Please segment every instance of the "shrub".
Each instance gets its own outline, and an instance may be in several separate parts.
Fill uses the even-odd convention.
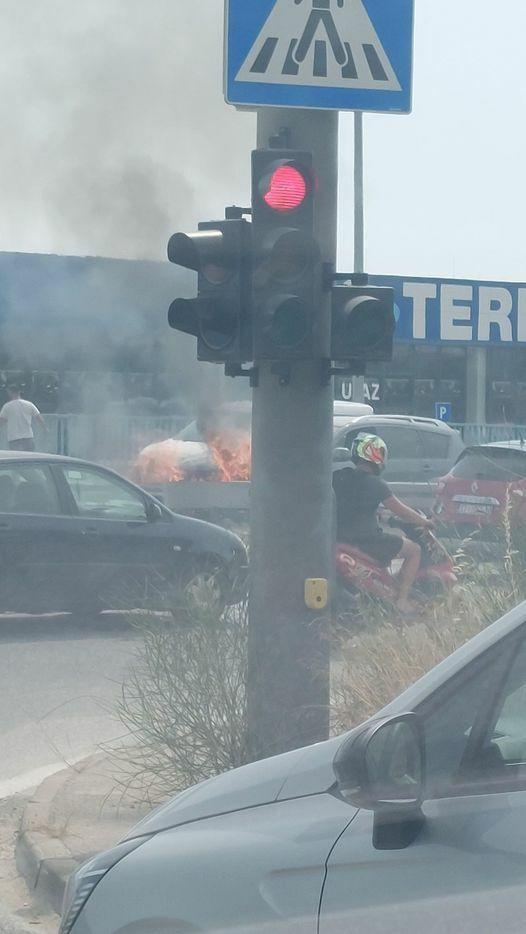
[[[133,741],[112,751],[122,767],[122,780],[128,792],[153,802],[197,782],[243,764],[248,760],[246,741],[246,712],[247,612],[244,605],[229,608],[219,615],[210,607],[195,603],[185,608],[182,621],[152,613],[133,617],[132,624],[140,637],[131,671],[123,686],[117,713]]]

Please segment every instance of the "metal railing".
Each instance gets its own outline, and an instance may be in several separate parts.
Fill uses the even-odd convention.
[[[452,426],[460,432],[464,442],[467,445],[472,445],[513,440],[524,440],[526,444],[526,426],[506,424],[457,424]]]
[[[105,463],[118,464],[130,464],[143,447],[151,443],[173,437],[190,421],[190,417],[180,416],[132,416],[122,417],[98,415],[55,415],[45,414],[45,419],[48,429],[47,433],[36,426],[35,437],[37,451],[59,454]],[[0,445],[4,450],[7,446],[5,428],[0,429]]]
[[[36,429],[36,446],[39,451],[54,453],[117,465],[128,465],[133,462],[140,450],[148,444],[175,436],[191,420],[191,416],[152,416],[78,415],[48,415],[44,416],[48,427],[48,433]],[[503,424],[456,424],[452,426],[460,431],[466,445],[518,439],[526,441],[526,426]],[[7,448],[5,428],[0,428],[0,448]]]

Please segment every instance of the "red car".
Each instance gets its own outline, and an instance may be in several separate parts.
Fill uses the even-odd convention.
[[[449,473],[439,480],[436,499],[433,510],[435,515],[446,528],[453,528],[465,537],[479,528],[497,525],[501,522],[507,507],[513,511],[513,519],[526,522],[526,443],[517,440],[469,447],[464,450]]]

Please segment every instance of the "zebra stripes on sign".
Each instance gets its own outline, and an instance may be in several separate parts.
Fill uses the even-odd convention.
[[[401,87],[390,61],[361,0],[277,0],[237,74],[236,80],[269,83],[330,87],[372,89],[380,88],[386,91],[400,91]]]

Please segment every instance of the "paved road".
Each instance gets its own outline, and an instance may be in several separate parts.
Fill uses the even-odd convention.
[[[99,743],[111,740],[123,734],[122,727],[112,713],[112,703],[118,692],[133,652],[133,634],[123,618],[107,616],[88,622],[64,616],[41,618],[16,618],[0,617],[0,756],[0,799],[33,787],[49,774],[95,751]]]

